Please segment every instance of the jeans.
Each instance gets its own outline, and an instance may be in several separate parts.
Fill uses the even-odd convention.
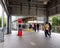
[[[47,34],[50,38],[50,35],[48,31],[49,30],[45,30],[45,37],[47,37]]]

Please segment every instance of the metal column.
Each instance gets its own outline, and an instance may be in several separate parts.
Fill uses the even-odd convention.
[[[48,5],[46,5],[46,16],[44,20],[46,21],[44,22],[49,22],[49,16]]]
[[[7,16],[7,34],[11,34],[11,16],[9,16],[11,15]]]

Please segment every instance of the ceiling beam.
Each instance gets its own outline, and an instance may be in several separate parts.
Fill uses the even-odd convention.
[[[8,8],[12,7],[13,8],[20,8],[21,6],[19,5],[9,5]],[[37,6],[38,8],[42,8],[42,9],[46,7],[44,6]],[[29,7],[28,5],[22,5],[23,8],[23,6]],[[30,9],[32,7],[37,7],[35,6],[30,6]]]
[[[8,3],[10,4],[14,4],[15,3],[16,4],[25,3],[29,4],[27,3],[34,4],[43,4],[44,5],[42,1],[36,2],[32,2],[20,1],[19,2],[12,0],[12,1]]]

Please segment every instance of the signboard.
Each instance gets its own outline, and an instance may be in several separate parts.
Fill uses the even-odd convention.
[[[22,23],[22,19],[20,18],[18,18],[18,22],[19,24]]]

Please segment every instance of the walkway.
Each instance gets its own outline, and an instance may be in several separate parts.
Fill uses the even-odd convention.
[[[0,48],[60,48],[60,34],[52,33],[52,37],[51,38],[47,37],[49,38],[45,38],[44,34],[45,33],[41,31],[39,32],[26,33],[23,33],[23,36],[22,37],[18,37],[17,34],[17,32],[15,31],[13,31],[13,33],[16,32],[14,33],[16,34],[6,35],[5,38],[5,42],[0,44],[1,45]]]

